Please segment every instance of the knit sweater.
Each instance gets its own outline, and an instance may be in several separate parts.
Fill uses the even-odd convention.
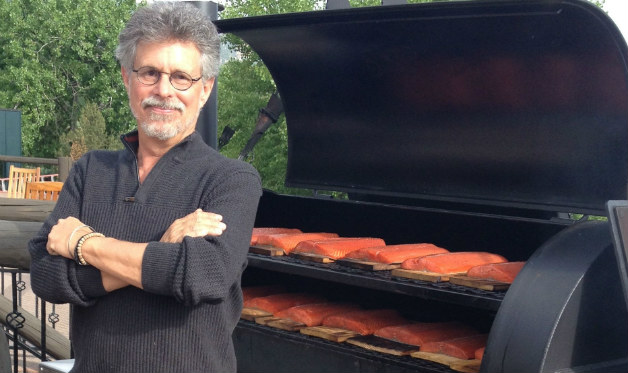
[[[236,372],[236,358],[231,337],[242,310],[241,276],[246,266],[247,253],[261,190],[259,175],[249,164],[226,158],[205,144],[196,132],[164,154],[140,185],[137,167],[137,133],[122,136],[126,148],[120,151],[92,151],[75,163],[59,197],[55,208],[38,233],[29,243],[31,258],[31,279],[33,291],[47,302],[74,304],[71,328],[71,339],[76,361],[72,372],[84,373],[199,372]],[[131,242],[148,242],[142,263],[142,289],[130,286],[108,293],[103,287],[100,271],[90,266],[80,266],[62,256],[50,256],[46,250],[47,235],[57,219],[73,216],[107,236]],[[178,244],[158,242],[173,221],[198,209],[221,214],[227,228],[219,237],[186,237]]]

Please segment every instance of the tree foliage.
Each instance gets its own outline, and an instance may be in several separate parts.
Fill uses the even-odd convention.
[[[51,0],[47,1],[21,0],[17,1],[0,1],[0,67],[0,107],[22,110],[23,152],[31,156],[54,157],[58,154],[61,136],[75,127],[81,108],[88,102],[96,103],[106,122],[108,134],[116,134],[129,128],[131,116],[118,65],[113,54],[117,41],[117,35],[136,7],[135,0]]]
[[[223,37],[234,57],[224,63],[221,69],[218,86],[218,121],[219,133],[227,126],[236,131],[231,140],[220,152],[229,157],[237,158],[252,133],[259,114],[259,109],[265,107],[276,87],[271,75],[261,59],[248,45],[234,35],[228,34]],[[291,190],[284,186],[287,157],[287,128],[283,114],[277,123],[270,127],[247,159],[260,173],[265,188],[280,192],[303,193],[303,191]],[[220,13],[221,19],[294,12],[317,10],[317,0],[233,0],[226,3],[225,10]]]
[[[88,102],[82,109],[75,127],[69,133],[61,135],[60,140],[60,146],[61,148],[60,155],[70,155],[73,160],[77,160],[85,153],[89,150],[98,149],[118,149],[123,146],[116,136],[108,136],[106,132],[106,125],[105,120],[98,106],[94,103]]]
[[[227,126],[236,131],[229,144],[222,149],[223,154],[235,158],[244,147],[253,129],[258,116],[259,109],[264,107],[276,87],[271,75],[258,55],[244,42],[235,35],[225,34],[224,40],[234,56],[222,66],[218,87],[218,117],[219,133]],[[302,194],[307,192],[284,187],[287,161],[287,131],[285,119],[282,115],[280,120],[269,129],[255,147],[254,151],[248,159],[260,172],[265,188],[284,193]],[[308,11],[323,11],[324,2],[313,0],[227,0],[225,4],[225,10],[219,14],[222,19]],[[351,7],[377,6],[381,5],[381,0],[350,0]],[[409,2],[426,2],[427,0],[413,0]]]

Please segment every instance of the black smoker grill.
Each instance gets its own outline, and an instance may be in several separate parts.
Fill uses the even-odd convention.
[[[269,257],[250,253],[243,284],[283,283],[296,290],[319,292],[329,297],[357,301],[365,306],[393,307],[415,320],[459,319],[490,333],[481,372],[628,371],[628,318],[608,222],[571,220],[573,214],[605,215],[608,200],[626,200],[628,173],[628,83],[626,43],[608,16],[592,4],[579,0],[531,1],[469,1],[333,10],[216,21],[221,32],[236,34],[252,46],[272,72],[284,105],[288,128],[289,157],[286,182],[288,186],[347,192],[348,200],[263,193],[255,226],[297,227],[305,231],[332,231],[344,236],[382,237],[388,244],[430,242],[454,251],[488,251],[528,262],[508,292],[490,292],[453,285],[392,278],[388,272],[371,272],[330,264],[306,263],[290,257]],[[450,372],[449,367],[410,357],[398,358],[241,320],[234,337],[241,372]]]

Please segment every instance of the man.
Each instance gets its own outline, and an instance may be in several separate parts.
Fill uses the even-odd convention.
[[[152,372],[236,372],[236,364],[231,335],[240,315],[242,304],[240,283],[261,190],[259,175],[249,164],[223,157],[205,144],[194,129],[199,112],[210,95],[219,62],[219,37],[214,26],[193,7],[184,3],[156,3],[137,10],[120,35],[116,53],[132,111],[138,123],[138,130],[122,137],[126,149],[117,152],[97,151],[88,153],[75,164],[53,212],[30,243],[32,288],[36,294],[49,302],[74,304],[71,337],[75,360],[73,372]]]

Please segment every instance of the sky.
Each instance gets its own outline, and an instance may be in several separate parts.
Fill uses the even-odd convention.
[[[624,39],[628,40],[628,0],[605,0],[603,8],[613,20],[623,34]]]

